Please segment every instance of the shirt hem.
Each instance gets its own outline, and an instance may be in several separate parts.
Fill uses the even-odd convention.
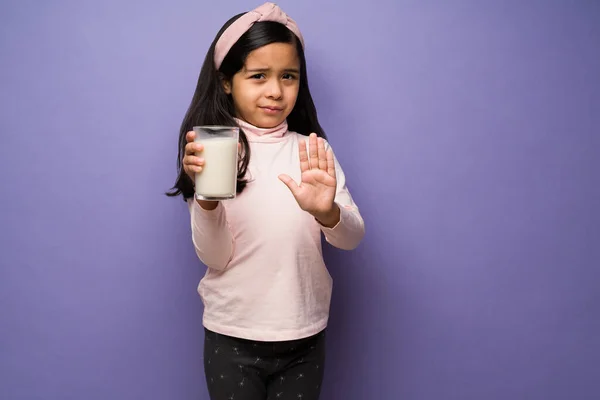
[[[317,334],[324,330],[327,326],[328,320],[327,318],[305,328],[295,330],[273,331],[256,330],[231,326],[224,326],[206,319],[203,319],[203,326],[209,330],[223,335],[230,336],[242,339],[249,340],[270,342],[273,341],[285,341],[303,339]]]

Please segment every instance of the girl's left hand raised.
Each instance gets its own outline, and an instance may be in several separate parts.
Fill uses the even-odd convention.
[[[283,174],[279,176],[280,180],[287,185],[302,210],[310,213],[323,225],[331,227],[336,225],[340,217],[339,209],[334,202],[337,184],[333,154],[331,150],[326,151],[323,139],[312,133],[309,137],[310,158],[307,152],[306,142],[303,138],[298,141],[301,173],[301,182],[299,186],[289,175]]]

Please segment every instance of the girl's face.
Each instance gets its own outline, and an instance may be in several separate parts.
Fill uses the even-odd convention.
[[[273,43],[259,48],[253,51],[248,55],[244,67],[233,76],[232,80],[223,82],[225,92],[232,95],[237,117],[255,126],[262,128],[272,128],[283,122],[293,110],[298,95],[300,74],[300,63],[295,46],[287,43]]]

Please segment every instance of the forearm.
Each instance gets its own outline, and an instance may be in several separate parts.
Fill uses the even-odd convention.
[[[234,243],[232,234],[227,221],[226,211],[220,202],[206,202],[197,200],[191,202],[190,208],[191,220],[192,239],[196,253],[201,261],[208,267],[213,269],[222,270],[226,269],[233,255]]]
[[[337,206],[338,213],[337,222],[331,226],[321,222],[321,229],[325,237],[326,241],[335,247],[345,250],[351,250],[357,247],[363,239],[365,233],[364,222],[357,208],[353,206]],[[337,220],[332,217],[332,221]]]

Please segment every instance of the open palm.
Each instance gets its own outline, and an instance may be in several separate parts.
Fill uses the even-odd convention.
[[[331,150],[326,151],[323,138],[318,138],[314,133],[309,136],[309,142],[310,158],[307,152],[306,141],[302,139],[298,140],[301,174],[301,183],[298,185],[290,176],[283,174],[278,177],[286,184],[295,198],[302,210],[306,211],[315,216],[325,214],[331,211],[334,206],[334,201],[337,183],[333,155]]]

